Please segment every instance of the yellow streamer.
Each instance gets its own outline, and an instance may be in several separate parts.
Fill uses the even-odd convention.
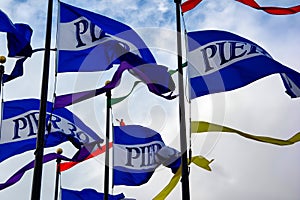
[[[191,132],[193,133],[216,132],[221,132],[232,133],[237,134],[243,137],[261,142],[277,145],[291,145],[300,141],[300,132],[296,133],[295,135],[290,138],[286,140],[279,139],[265,136],[258,136],[247,133],[228,127],[216,124],[206,122],[202,121],[192,121],[191,124]],[[181,166],[176,173],[172,178],[168,184],[158,195],[153,198],[155,200],[162,200],[166,198],[172,191],[175,187],[179,181],[181,176]],[[200,167],[209,171],[211,171],[211,169],[209,165],[213,160],[209,161],[205,158],[201,156],[194,156],[196,157],[192,157],[191,162]]]
[[[196,164],[198,166],[209,171],[211,171],[211,169],[209,165],[213,160],[209,161],[205,158],[202,156],[196,156],[191,158],[192,162],[192,163]]]
[[[153,200],[164,200],[173,190],[178,183],[180,179],[181,175],[181,167],[180,167],[171,179],[170,181],[160,193],[153,198]],[[196,156],[191,158],[191,162],[195,164],[200,167],[209,171],[211,171],[211,169],[209,165],[213,160],[209,161],[207,159],[202,156]]]
[[[181,176],[181,167],[180,167],[171,179],[167,186],[165,186],[165,188],[157,195],[152,199],[154,200],[162,200],[166,198],[171,192],[175,187],[179,181]]]
[[[247,133],[228,127],[216,124],[206,122],[202,121],[192,121],[191,124],[191,129],[192,133],[196,133],[213,132],[221,132],[234,133],[246,138],[254,140],[261,142],[277,145],[282,145],[280,146],[287,145],[291,145],[295,143],[300,141],[300,132],[296,133],[295,135],[290,138],[286,140],[279,139],[265,136],[257,136]]]

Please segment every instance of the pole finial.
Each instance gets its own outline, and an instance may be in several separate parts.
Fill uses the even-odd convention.
[[[4,64],[6,61],[6,57],[1,55],[0,58],[0,63]]]
[[[105,85],[107,85],[112,81],[109,80],[108,79],[105,83]]]
[[[62,154],[63,153],[63,149],[62,148],[58,148],[56,151],[57,154]]]

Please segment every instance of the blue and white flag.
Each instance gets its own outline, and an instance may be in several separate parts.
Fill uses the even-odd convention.
[[[119,57],[126,52],[132,52],[140,56],[144,60],[149,63],[156,63],[152,54],[143,41],[135,31],[128,26],[124,24],[104,16],[60,2],[60,20],[58,28],[57,44],[58,48],[58,72],[83,72],[102,71],[107,70],[112,67],[112,64],[119,64],[118,57]]]
[[[126,25],[114,20],[98,14],[75,7],[64,3],[60,3],[60,19],[58,35],[58,73],[69,72],[85,72],[102,71],[110,69],[115,64],[120,64],[118,68],[114,73],[111,82],[106,85],[99,88],[75,93],[71,93],[57,96],[55,100],[55,108],[59,108],[74,104],[107,92],[118,86],[120,82],[123,72],[127,70],[140,80],[147,84],[149,90],[153,93],[157,95],[170,100],[176,98],[176,95],[171,95],[175,89],[175,84],[167,68],[161,65],[157,65],[155,60],[152,54],[143,41],[136,32]]]
[[[100,200],[104,199],[104,194],[102,193],[100,193],[95,190],[90,188],[84,189],[80,191],[73,190],[62,188],[61,189],[61,200],[96,200],[96,199]],[[113,195],[109,195],[108,198],[110,200],[120,200],[125,198],[124,194],[122,192],[121,194]]]
[[[165,145],[159,133],[155,132],[155,131],[145,127],[137,125],[127,125],[125,126],[114,126],[114,133],[113,156],[114,154],[113,163],[113,184],[118,185],[137,186],[146,183],[151,177],[157,167],[161,164],[171,168],[174,173],[180,166],[180,153],[174,149]]]
[[[299,87],[300,89],[300,73],[297,72],[281,64],[272,58],[268,52],[253,42],[244,38],[229,32],[214,30],[209,30],[207,31],[202,31],[190,32],[187,34],[188,38],[188,71],[190,83],[190,98],[192,99],[209,94],[233,90],[247,85],[261,78],[277,73],[281,74],[287,92],[292,98],[300,96]]]
[[[10,157],[36,148],[36,138],[38,127],[38,121],[40,100],[34,99],[23,99],[21,100],[17,100],[4,102],[3,109],[3,118],[1,126],[0,141],[0,162]],[[64,142],[69,141],[77,148],[81,148],[82,145],[96,141],[102,144],[103,140],[96,133],[83,123],[80,119],[67,109],[63,108],[54,110],[51,116],[52,103],[48,102],[47,107],[47,125],[50,121],[50,132],[46,131],[45,136],[45,147],[52,147]]]

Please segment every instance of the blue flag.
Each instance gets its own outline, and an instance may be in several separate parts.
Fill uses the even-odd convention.
[[[15,28],[13,24],[7,15],[0,9],[0,22],[1,20],[0,28],[0,32],[14,32],[15,30]]]
[[[9,74],[3,74],[2,80],[4,84],[5,83],[8,82],[14,79],[23,75],[24,71],[23,65],[27,58],[28,57],[23,57],[25,58],[21,58],[16,61],[15,67],[14,67],[12,72],[8,75]]]
[[[3,109],[3,118],[0,137],[0,162],[10,157],[36,148],[36,138],[38,122],[40,100],[34,99],[23,99],[21,100],[17,100],[4,102]],[[66,108],[54,110],[51,116],[52,103],[48,102],[47,107],[47,124],[50,123],[50,125],[46,132],[45,139],[45,147],[52,147],[64,142],[69,141],[76,147],[80,149],[84,145],[96,141],[102,144],[103,140],[97,134],[88,127],[76,116]]]
[[[1,21],[0,28],[0,32],[6,32],[7,34],[8,48],[9,52],[8,56],[10,57],[21,56],[30,57],[32,53],[32,49],[30,45],[30,42],[32,34],[32,30],[30,26],[26,24],[23,24],[19,23],[13,24],[7,15],[1,10],[0,11],[0,23]]]
[[[136,53],[138,55],[148,63],[155,63],[155,60],[152,54],[138,34],[128,26],[124,24],[104,16],[60,2],[60,18],[58,36],[58,72],[82,72],[101,71],[106,70],[112,67],[112,64],[119,63],[118,58],[120,56],[124,53],[124,50]]]
[[[253,42],[244,38],[229,32],[213,30],[206,31],[188,32],[188,69],[190,84],[190,98],[193,99],[204,95],[227,91],[238,89],[264,77],[277,73],[281,75],[286,91],[292,98],[300,96],[300,73],[297,72],[281,64],[272,58],[268,52]]]
[[[8,48],[9,53],[8,56],[11,57],[31,57],[31,56],[33,52],[30,42],[31,42],[31,37],[33,32],[30,26],[26,24],[22,24],[18,23],[14,25],[16,29],[13,33],[8,32],[7,34]]]
[[[64,200],[94,200],[98,199],[100,200],[104,199],[104,194],[102,193],[100,193],[95,190],[90,188],[81,190],[82,191],[78,191],[62,188],[61,191],[61,199]],[[113,195],[109,195],[108,198],[110,200],[120,200],[125,198],[124,194],[122,192],[121,194]]]
[[[125,126],[114,126],[114,136],[113,153],[114,157],[113,159],[114,163],[113,170],[113,184],[118,185],[137,186],[145,183],[149,180],[157,167],[161,164],[171,168],[174,173],[180,166],[180,157],[179,152],[174,149],[165,145],[159,133],[155,132],[155,131],[145,127],[137,125],[127,125]]]
[[[8,56],[11,57],[25,57],[16,61],[15,67],[11,73],[12,74],[4,74],[3,77],[3,83],[10,81],[14,79],[23,75],[23,64],[26,59],[32,55],[32,48],[30,44],[32,34],[32,30],[29,25],[19,23],[13,24],[7,15],[1,10],[0,11],[0,32],[6,32],[7,34]]]

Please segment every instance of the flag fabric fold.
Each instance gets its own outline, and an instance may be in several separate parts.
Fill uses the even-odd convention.
[[[234,90],[249,84],[264,77],[274,74],[284,74],[285,78],[284,83],[288,93],[292,98],[299,97],[300,77],[300,73],[283,65],[272,58],[268,52],[253,42],[237,35],[229,32],[214,30],[208,30],[206,31],[202,31],[190,32],[187,34],[188,38],[188,71],[190,86],[190,98],[192,99],[209,94],[210,94]]]
[[[26,59],[31,56],[33,52],[32,49],[30,42],[31,42],[32,30],[30,26],[26,24],[19,23],[13,24],[7,15],[1,10],[0,11],[0,22],[1,20],[0,28],[0,32],[6,32],[7,34],[7,38],[8,56],[11,57],[24,57],[17,60],[14,68],[11,74],[4,74],[3,77],[3,83],[10,81],[14,79],[23,75],[23,64]]]
[[[299,12],[300,12],[300,5],[284,8],[286,7],[279,7],[265,6],[261,6],[254,0],[235,0],[237,1],[251,7],[255,9],[262,10],[270,14],[279,15],[284,15],[295,14]]]
[[[300,97],[300,84],[299,77],[295,74],[288,74],[282,73],[280,74],[283,82],[286,89],[286,93],[292,98],[295,98]]]
[[[289,7],[284,7],[266,6],[261,6],[254,0],[235,0],[241,3],[251,7],[258,10],[261,10],[267,13],[275,15],[284,15],[295,14],[299,12],[300,12],[300,5]],[[196,7],[202,0],[188,0],[181,4],[182,13],[184,13]]]
[[[0,143],[0,148],[1,152],[0,157],[0,162],[1,162],[10,157],[36,148],[36,139],[40,101],[36,99],[23,99],[4,102],[3,111],[3,119],[1,128]],[[76,116],[71,112],[65,108],[52,111],[52,103],[48,102],[47,105],[47,124],[49,123],[49,129],[46,130],[45,139],[45,147],[51,147],[67,141],[70,141],[75,147],[80,149],[82,145],[94,142],[102,143],[103,139],[98,136],[94,131],[87,126]]]
[[[89,188],[84,189],[80,191],[72,190],[64,188],[61,188],[61,199],[64,200],[81,200],[104,199],[104,194],[102,193],[97,192],[95,189]],[[110,195],[109,193],[108,198],[110,200],[120,200],[125,198],[124,194],[122,193],[115,195]]]
[[[183,14],[184,13],[190,10],[191,10],[197,6],[202,0],[189,0],[185,1],[185,2],[181,4],[181,8]]]
[[[15,30],[15,29],[14,25],[6,14],[0,9],[0,19],[1,23],[0,28],[0,32],[14,32]]]
[[[14,25],[16,29],[14,32],[8,32],[7,34],[8,48],[9,52],[8,56],[11,57],[18,57],[22,56],[27,57],[31,57],[32,53],[32,48],[30,44],[33,31],[30,26],[26,24],[16,23]]]
[[[137,125],[127,125],[123,126],[114,126],[113,129],[114,134],[113,155],[113,185],[120,185],[135,186],[144,184],[149,180],[157,167],[161,164],[171,168],[172,172],[176,172],[180,166],[180,153],[174,149],[165,145],[159,133],[155,132],[155,131],[145,127]]]

